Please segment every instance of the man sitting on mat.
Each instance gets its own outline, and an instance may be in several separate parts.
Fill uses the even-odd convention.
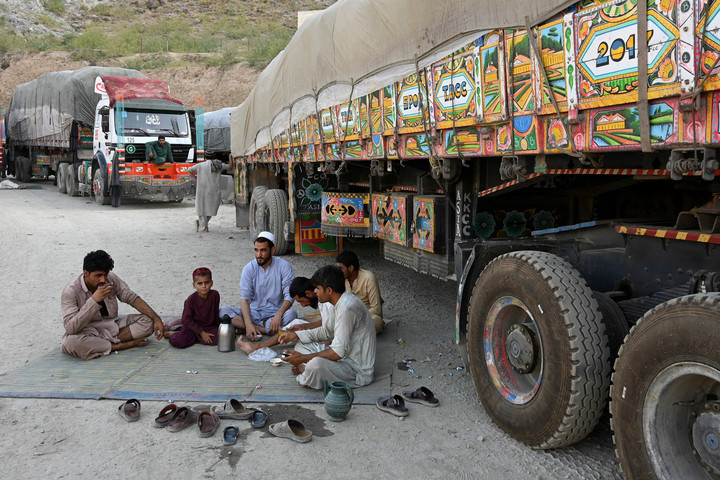
[[[290,285],[289,292],[293,299],[305,307],[310,307],[318,311],[306,316],[305,320],[297,319],[284,327],[282,331],[291,331],[308,330],[323,327],[327,332],[330,340],[334,335],[334,313],[332,304],[319,302],[315,293],[313,284],[307,277],[296,277]],[[279,333],[259,342],[244,341],[241,335],[236,342],[239,349],[249,355],[255,350],[272,347],[279,343]],[[306,344],[298,343],[294,348],[302,353],[312,353],[326,349],[330,342],[323,343],[313,342]]]
[[[64,288],[61,297],[61,305],[65,331],[61,346],[65,353],[87,360],[106,355],[112,351],[147,345],[146,338],[154,332],[158,339],[163,338],[165,327],[161,319],[147,303],[129,288],[127,284],[111,271],[114,267],[114,260],[103,249],[87,253],[83,262],[83,273]],[[118,300],[130,305],[141,313],[124,316],[118,316]]]
[[[323,379],[329,382],[342,381],[353,387],[361,387],[372,383],[374,376],[374,368],[376,349],[376,336],[374,323],[369,311],[356,296],[345,290],[345,280],[341,269],[333,264],[320,268],[311,279],[319,302],[330,302],[334,307],[335,320],[334,327],[334,336],[329,348],[315,353],[303,353],[296,349],[283,359],[293,365],[292,371],[297,375],[296,379],[301,385],[316,389],[323,389]],[[314,341],[321,342],[329,339],[321,336],[322,328],[292,332],[284,332],[279,339],[281,343],[290,343],[298,340],[306,344]]]
[[[271,334],[277,333],[279,329],[297,318],[297,313],[291,308],[293,300],[289,293],[289,286],[294,278],[294,274],[291,266],[286,260],[273,256],[275,251],[275,236],[269,232],[261,232],[254,243],[255,259],[246,265],[243,269],[240,282],[241,308],[224,306],[220,308],[220,318],[227,316],[232,319],[232,323],[237,329],[245,332],[249,339],[254,340],[264,333]]]
[[[365,305],[371,313],[377,334],[381,333],[386,322],[383,317],[382,299],[377,278],[372,272],[360,268],[358,256],[352,251],[345,250],[336,257],[337,266],[344,272],[346,290],[358,297]]]

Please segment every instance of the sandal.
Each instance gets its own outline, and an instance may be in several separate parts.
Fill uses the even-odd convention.
[[[377,399],[376,404],[377,408],[392,414],[399,417],[403,417],[408,415],[409,413],[408,409],[405,406],[404,401],[402,397],[398,395],[395,395],[390,397],[381,397]]]
[[[130,422],[136,421],[140,419],[140,414],[141,406],[139,400],[135,399],[131,399],[120,405],[118,411],[125,421]]]
[[[245,408],[241,402],[234,398],[232,398],[222,406],[213,406],[210,410],[220,417],[218,418],[225,419],[246,420],[252,417],[254,410]]]
[[[167,426],[170,422],[175,412],[178,408],[176,404],[169,404],[163,408],[155,419],[153,425],[154,427],[163,428]]]
[[[198,432],[198,437],[209,437],[213,436],[219,427],[220,423],[220,419],[215,413],[208,411],[202,411],[197,418]]]
[[[414,391],[406,391],[402,392],[402,397],[408,402],[419,403],[426,406],[431,407],[436,407],[439,405],[439,401],[428,388],[423,386]]]
[[[184,429],[191,425],[195,423],[198,413],[195,411],[186,407],[181,407],[176,410],[172,418],[167,426],[167,430],[174,433]]]
[[[239,428],[236,426],[229,426],[224,429],[223,436],[223,445],[230,446],[228,445],[233,445],[236,443],[239,433]]]
[[[283,438],[287,438],[300,443],[306,443],[312,440],[312,432],[306,428],[302,422],[292,419],[286,421],[273,424],[269,426],[269,430],[272,435]]]
[[[262,428],[266,423],[268,418],[268,414],[261,410],[255,410],[252,415],[250,421],[252,428]]]

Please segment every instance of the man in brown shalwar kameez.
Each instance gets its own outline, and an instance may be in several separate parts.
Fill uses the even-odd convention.
[[[64,288],[61,298],[61,303],[65,332],[62,342],[62,349],[65,353],[87,360],[106,355],[113,351],[146,345],[146,338],[154,332],[159,340],[164,337],[165,327],[161,319],[148,304],[128,287],[126,283],[111,271],[115,265],[112,259],[103,249],[87,253],[83,263],[83,273]],[[118,316],[118,300],[130,305],[141,313]]]

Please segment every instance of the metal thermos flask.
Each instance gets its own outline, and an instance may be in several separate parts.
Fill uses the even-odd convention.
[[[218,333],[218,350],[221,352],[229,352],[235,350],[235,329],[231,322],[230,318],[222,318],[219,326]]]

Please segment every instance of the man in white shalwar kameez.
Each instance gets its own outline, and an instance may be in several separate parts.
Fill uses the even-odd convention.
[[[330,265],[321,268],[314,274],[311,281],[316,286],[315,291],[320,302],[330,302],[334,307],[335,321],[333,338],[326,338],[322,328],[284,333],[280,336],[280,343],[297,340],[303,343],[318,342],[333,340],[328,349],[312,353],[303,353],[296,350],[283,359],[293,365],[292,371],[297,375],[296,379],[301,385],[315,389],[322,389],[324,379],[329,383],[337,381],[345,382],[352,388],[361,387],[372,383],[374,376],[374,368],[376,349],[376,339],[375,326],[371,315],[361,300],[349,292],[345,291],[345,280],[342,272],[336,265]]]
[[[216,216],[221,202],[221,176],[222,172],[225,167],[220,160],[215,159],[198,163],[188,168],[188,171],[195,173],[197,178],[196,185],[196,197],[195,201],[198,218],[196,221],[196,231],[202,228],[204,232],[209,232],[208,223],[211,217]]]

